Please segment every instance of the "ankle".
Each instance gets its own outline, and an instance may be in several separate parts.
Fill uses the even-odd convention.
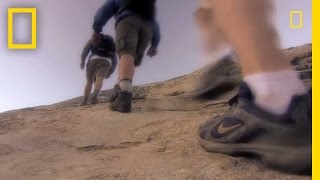
[[[93,95],[93,96],[91,97],[96,98],[99,96],[100,90],[94,90]]]
[[[119,81],[119,85],[121,90],[129,92],[132,92],[133,90],[132,84],[132,80],[127,79],[123,79]]]
[[[298,76],[297,72],[293,71],[284,71],[268,73],[262,73],[244,77],[244,80],[248,85],[252,92],[255,98],[255,103],[262,108],[272,113],[277,114],[284,114],[287,110],[291,101],[293,96],[300,95],[307,93],[306,89],[303,85]]]

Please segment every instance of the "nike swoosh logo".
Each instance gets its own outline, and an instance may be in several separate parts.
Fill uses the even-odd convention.
[[[218,129],[218,131],[220,134],[224,134],[237,128],[241,126],[243,125],[241,124],[237,124],[233,126],[227,127],[222,126],[224,125],[222,122]]]

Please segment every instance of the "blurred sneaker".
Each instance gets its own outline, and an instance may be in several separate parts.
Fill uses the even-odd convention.
[[[249,88],[245,85],[240,87],[240,92],[238,96],[230,101],[231,109],[224,116],[213,118],[199,126],[199,140],[201,145],[206,149],[213,152],[229,154],[252,154],[260,156],[267,165],[284,170],[300,173],[301,172],[310,172],[312,164],[311,146],[312,142],[312,105],[311,94],[293,97],[289,109],[285,115],[281,116],[275,115],[265,111],[254,104],[252,94]]]
[[[242,75],[241,71],[240,66],[236,61],[235,62],[231,56],[232,55],[228,55],[219,60],[218,62],[210,64],[203,69],[198,77],[194,81],[193,90],[192,90],[186,94],[186,97],[197,98],[202,97],[209,94],[215,97],[225,93],[233,89],[238,86],[242,83]]]

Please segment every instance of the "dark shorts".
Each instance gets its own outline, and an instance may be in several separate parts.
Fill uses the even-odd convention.
[[[109,77],[109,76],[111,69],[111,64],[108,60],[104,59],[94,58],[92,60],[91,58],[87,64],[86,73],[87,81],[91,82],[95,82],[96,78],[104,78],[102,79]]]
[[[131,17],[127,17],[119,22],[118,23],[116,27],[116,45],[118,56],[130,54],[131,55],[135,58],[135,65],[138,66],[142,63],[142,60],[145,52],[152,38],[153,33],[152,28],[149,24],[139,17],[133,16],[129,16]]]

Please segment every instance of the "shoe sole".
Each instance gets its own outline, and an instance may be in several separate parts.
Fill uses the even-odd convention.
[[[267,166],[289,172],[294,172],[300,174],[310,174],[312,166],[312,152],[311,147],[306,147],[308,146],[289,148],[291,147],[277,146],[272,145],[250,144],[249,143],[243,144],[231,144],[217,143],[205,140],[199,137],[198,138],[200,144],[207,150],[211,152],[227,154],[233,155],[234,154],[247,153],[256,155],[260,156]]]
[[[130,113],[131,111],[131,107],[129,106],[126,106],[122,107],[118,107],[116,110],[121,113]]]
[[[110,103],[109,109],[112,111],[117,111],[123,113],[130,113],[131,111],[131,107],[127,107],[119,108],[115,106],[114,106],[111,104]]]

